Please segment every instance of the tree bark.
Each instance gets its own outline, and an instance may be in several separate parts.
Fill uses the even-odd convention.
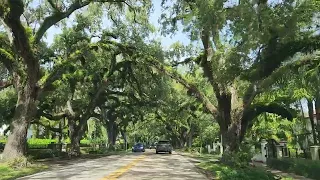
[[[188,136],[188,147],[191,148],[192,146],[193,141],[194,129],[192,125],[193,124],[191,124]]]
[[[108,142],[108,146],[110,149],[114,149],[114,145],[115,146],[118,133],[118,130],[116,122],[112,119],[109,119],[109,122],[107,122],[107,126]]]
[[[314,145],[318,144],[317,143],[317,139],[315,127],[314,118],[314,113],[313,104],[313,100],[308,100],[308,110],[309,118],[311,125],[313,137]]]
[[[3,154],[3,158],[6,160],[16,159],[17,158],[22,157],[26,154],[27,146],[27,141],[26,136],[27,138],[28,123],[22,119],[14,119],[11,125],[11,132],[13,132],[9,135],[8,140],[5,146],[5,148]]]
[[[122,136],[124,140],[125,146],[124,144],[124,149],[127,150],[128,149],[127,144],[128,146],[127,141],[127,139],[126,130],[122,130],[120,131]]]
[[[30,122],[32,121],[36,114],[36,105],[35,101],[36,97],[36,89],[31,86],[27,85],[23,86],[16,81],[16,88],[18,92],[18,98],[12,123],[11,122],[10,131],[11,133],[8,138],[3,154],[4,159],[9,160],[18,158],[23,156],[26,154],[27,146],[26,139],[27,135],[27,131],[29,127]]]
[[[77,131],[77,126],[75,120],[73,119],[69,119],[68,121],[69,131],[69,135],[71,142],[70,152],[69,150],[68,154],[71,156],[80,156],[80,141],[81,137],[78,130]]]
[[[320,119],[320,97],[316,97],[315,108],[316,112],[316,116],[317,124],[316,128],[318,135],[318,143],[320,140],[320,123],[319,125]]]

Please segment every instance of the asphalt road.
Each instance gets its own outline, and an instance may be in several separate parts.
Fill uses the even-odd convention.
[[[18,179],[21,180],[48,180],[46,179],[55,180],[113,180],[117,179],[122,180],[152,180],[150,179],[159,180],[203,180],[207,179],[204,174],[199,173],[193,163],[185,157],[173,152],[173,154],[155,154],[155,150],[148,150],[144,153],[132,153],[124,155],[113,155],[97,159],[83,160],[68,162],[70,164],[61,164],[50,169],[50,170]]]

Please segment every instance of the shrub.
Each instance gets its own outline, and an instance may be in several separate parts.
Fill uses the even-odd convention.
[[[247,180],[275,180],[274,175],[262,169],[249,167],[242,168],[238,168],[233,166],[229,166],[222,163],[217,164],[212,162],[204,162],[199,164],[200,167],[208,171],[210,171],[217,176],[218,179],[224,180],[228,180],[232,179],[236,180],[240,179]]]
[[[320,161],[314,161],[306,159],[299,159],[285,158],[279,159],[269,158],[267,161],[267,165],[272,168],[287,172],[293,173],[299,175],[314,179],[320,180]]]
[[[39,159],[52,158],[58,155],[57,153],[59,152],[54,152],[50,149],[31,149],[29,150],[28,151],[28,155],[35,159]]]
[[[273,180],[275,179],[273,175],[273,174],[270,173],[260,169],[252,168],[246,168],[242,169],[226,169],[222,171],[221,170],[220,176],[219,178],[223,180],[236,179],[255,180],[259,179],[260,180]]]
[[[231,153],[224,153],[221,160],[226,164],[230,166],[232,166],[240,168],[249,166],[250,160],[251,162],[252,154],[250,152],[244,151],[239,151],[241,152]]]
[[[91,141],[86,139],[84,139],[80,141],[80,144],[86,145],[90,145],[91,143]]]
[[[57,140],[53,139],[28,139],[28,148],[31,149],[47,149],[49,144],[53,143],[57,143]]]

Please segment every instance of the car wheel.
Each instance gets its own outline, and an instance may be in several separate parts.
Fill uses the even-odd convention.
[[[157,152],[156,150],[156,154],[159,154],[158,150]]]
[[[169,154],[172,154],[172,151],[169,151]]]

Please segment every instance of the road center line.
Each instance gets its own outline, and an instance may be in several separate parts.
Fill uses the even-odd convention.
[[[100,180],[115,180],[123,174],[128,171],[147,156],[143,155],[142,155],[138,157],[128,164],[122,167],[121,167],[115,171],[108,175],[104,177]]]

